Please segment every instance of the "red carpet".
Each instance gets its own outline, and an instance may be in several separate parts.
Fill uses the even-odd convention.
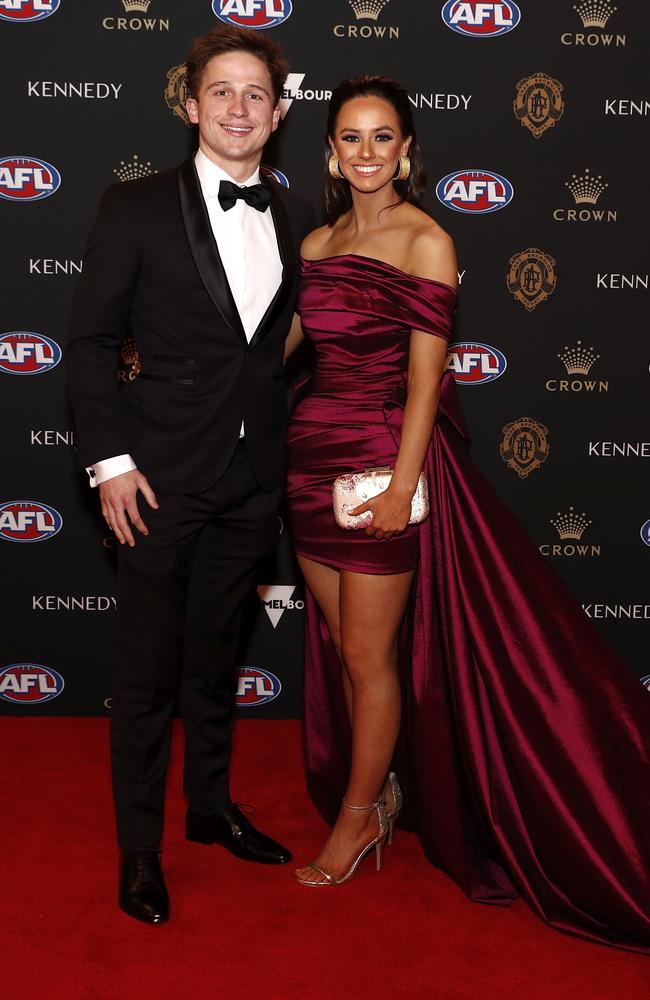
[[[0,1000],[346,1000],[559,1000],[646,1000],[650,984],[650,964],[646,958],[569,938],[545,927],[521,902],[505,910],[469,903],[446,877],[425,862],[415,837],[399,831],[393,847],[386,850],[384,871],[377,875],[369,858],[351,883],[340,888],[309,889],[294,885],[291,870],[261,867],[239,862],[220,848],[190,844],[183,839],[181,790],[181,733],[178,729],[169,783],[164,862],[172,904],[172,922],[159,928],[137,924],[116,908],[116,865],[104,719],[0,719],[3,771],[3,866],[1,914],[2,958]],[[258,826],[289,845],[300,863],[314,856],[325,829],[306,796],[301,767],[299,725],[293,722],[245,721],[237,727],[232,791],[240,801],[256,803]]]

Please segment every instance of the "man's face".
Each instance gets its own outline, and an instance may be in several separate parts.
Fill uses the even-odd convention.
[[[247,52],[234,52],[215,56],[208,62],[202,76],[198,98],[189,98],[186,107],[190,120],[199,127],[199,144],[204,153],[236,180],[244,180],[254,172],[260,162],[263,149],[270,135],[278,127],[279,111],[275,106],[270,75],[266,66],[261,60]]]

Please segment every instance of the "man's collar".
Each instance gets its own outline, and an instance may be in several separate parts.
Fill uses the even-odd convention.
[[[260,183],[260,172],[258,167],[252,175],[242,182],[235,181],[229,174],[207,156],[199,148],[195,156],[195,164],[203,193],[206,198],[217,198],[221,180],[226,180],[242,186]]]

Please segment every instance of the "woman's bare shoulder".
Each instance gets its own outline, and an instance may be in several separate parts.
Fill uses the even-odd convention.
[[[409,249],[407,269],[409,273],[443,282],[455,288],[458,283],[457,261],[453,239],[435,220],[423,213],[419,214],[412,231]]]
[[[307,235],[302,242],[300,251],[303,258],[308,259],[315,259],[324,255],[326,251],[327,244],[332,234],[332,226],[326,225],[314,230]]]

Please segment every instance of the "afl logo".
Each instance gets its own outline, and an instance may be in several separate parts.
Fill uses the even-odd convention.
[[[280,694],[282,686],[280,681],[274,674],[256,667],[240,667],[238,673],[238,683],[236,701],[237,706],[244,708],[261,706],[273,700]]]
[[[641,528],[640,531],[641,538],[646,545],[650,547],[650,520],[647,520]]]
[[[13,375],[35,375],[51,370],[60,362],[62,355],[61,349],[55,341],[42,335],[31,332],[21,331],[13,331],[0,336],[0,371]]]
[[[278,26],[289,18],[292,12],[292,0],[213,0],[212,9],[217,18],[224,22],[256,29],[264,29]]]
[[[435,193],[442,204],[451,209],[466,214],[486,214],[500,210],[510,203],[514,194],[513,186],[506,178],[493,172],[476,169],[467,169],[445,175],[438,183]]]
[[[51,538],[59,532],[63,525],[63,518],[56,509],[42,503],[31,501],[11,501],[0,504],[0,538],[11,542],[28,543],[37,542]]]
[[[641,682],[649,692],[650,690],[650,675],[646,675],[640,678]]]
[[[48,17],[57,11],[60,5],[60,0],[0,0],[0,19],[18,22],[34,22]]]
[[[463,384],[481,384],[496,380],[506,371],[507,361],[503,353],[488,344],[461,342],[450,345],[449,352],[447,358],[446,370],[451,372],[456,382]]]
[[[273,179],[279,184],[284,187],[289,188],[289,182],[287,177],[279,169],[264,165],[263,165],[260,168],[260,172],[263,177]]]
[[[34,704],[41,703],[52,700],[60,695],[64,687],[64,678],[57,672],[40,664],[24,663],[16,663],[6,666],[0,673],[0,698],[11,703]]]
[[[13,156],[0,159],[0,198],[13,201],[34,201],[41,200],[53,194],[59,187],[61,183],[61,176],[54,166],[46,162],[32,157]]]
[[[505,34],[514,29],[518,25],[522,15],[517,5],[509,0],[496,0],[496,2],[479,2],[472,0],[465,2],[458,0],[449,0],[442,8],[442,19],[448,27],[460,34],[473,37],[491,38]]]

